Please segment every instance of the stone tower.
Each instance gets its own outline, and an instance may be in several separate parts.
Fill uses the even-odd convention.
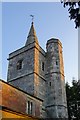
[[[25,46],[15,51],[10,54],[9,55],[9,59],[8,57],[9,62],[8,71],[8,75],[7,79],[8,83],[13,85],[23,90],[24,91],[29,93],[44,100],[45,96],[45,67],[44,65],[45,61],[45,52],[39,45],[38,41],[34,27],[33,21],[31,25],[31,26],[27,39]],[[43,109],[42,114],[45,114],[45,112]],[[41,115],[44,116],[46,115]]]
[[[66,98],[65,85],[64,70],[63,58],[62,51],[62,46],[61,42],[57,39],[53,39],[53,38],[49,40],[48,39],[46,47],[47,51],[46,56],[46,76],[45,74],[46,80],[46,88],[47,86],[46,93],[47,98],[46,101],[46,108],[48,117],[60,118],[64,118],[66,117],[67,119],[67,109]]]
[[[7,79],[8,83],[13,85],[23,90],[24,91],[29,93],[43,100],[42,113],[42,117],[55,118],[66,118],[67,116],[66,96],[65,92],[65,88],[64,71],[63,61],[62,52],[62,45],[60,41],[56,39],[52,39],[48,40],[46,47],[47,48],[47,52],[44,51],[40,46],[38,42],[38,41],[34,27],[33,21],[31,25],[31,26],[27,39],[25,46],[9,54],[9,59],[8,57],[9,62],[8,69],[8,75]]]

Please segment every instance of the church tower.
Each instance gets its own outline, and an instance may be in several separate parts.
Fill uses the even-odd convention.
[[[10,54],[9,55],[9,59],[8,57],[9,63],[8,72],[8,76],[7,81],[11,84],[21,89],[30,93],[30,94],[34,94],[34,61],[35,47],[36,43],[38,46],[38,42],[34,28],[33,23],[32,23],[27,39],[25,46],[15,51]]]
[[[57,39],[53,39],[53,38],[47,41],[47,43],[46,47],[47,51],[45,52],[41,47],[39,44],[34,27],[34,23],[32,21],[31,26],[27,39],[25,46],[9,54],[9,59],[8,57],[9,62],[8,69],[8,74],[7,79],[8,83],[13,85],[32,95],[43,100],[42,109],[42,117],[45,118],[67,118],[67,111],[66,96],[65,87],[64,68],[62,50],[62,46],[61,42]]]
[[[65,118],[69,117],[67,115],[67,108],[66,99],[65,84],[64,69],[63,59],[62,50],[62,46],[61,42],[57,39],[51,38],[53,39],[48,40],[47,43],[46,47],[47,51],[46,58],[46,76],[45,74],[46,78],[46,89],[47,87],[46,92],[46,106],[47,116],[53,118]]]
[[[39,45],[38,41],[34,27],[34,23],[32,21],[31,26],[27,39],[25,46],[15,51],[10,54],[9,55],[9,59],[8,57],[9,62],[8,69],[8,75],[7,79],[8,83],[13,85],[21,89],[26,92],[28,92],[28,93],[33,95],[43,100],[44,100],[45,96],[45,68],[44,63],[45,65],[45,52]],[[45,112],[46,111],[42,110],[42,116],[44,116]]]

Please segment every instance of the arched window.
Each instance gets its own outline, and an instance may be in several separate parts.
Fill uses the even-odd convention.
[[[17,70],[19,70],[23,68],[23,60],[19,60],[17,63]]]

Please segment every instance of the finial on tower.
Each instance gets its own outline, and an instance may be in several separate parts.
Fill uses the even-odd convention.
[[[34,15],[30,15],[30,16],[32,19],[31,27],[28,35],[27,40],[25,45],[26,45],[36,42],[38,45],[38,41],[34,27],[33,21],[34,19]]]
[[[31,18],[32,16],[32,25],[34,20],[34,15],[30,15]]]

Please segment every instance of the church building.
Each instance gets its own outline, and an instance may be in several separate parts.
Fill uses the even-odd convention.
[[[8,68],[7,83],[13,86],[17,89],[21,90],[22,92],[26,94],[30,94],[30,99],[27,99],[25,103],[25,110],[27,114],[31,114],[34,116],[36,116],[37,111],[38,112],[40,113],[38,117],[43,118],[68,118],[67,107],[66,98],[65,83],[64,68],[63,57],[62,48],[62,44],[59,39],[52,38],[47,41],[46,46],[46,50],[45,52],[39,44],[34,27],[34,23],[32,21],[31,26],[25,45],[21,48],[9,54],[9,59],[8,57],[9,63]],[[35,106],[40,103],[39,107],[35,107]],[[36,108],[36,113],[34,112],[35,110]],[[21,100],[20,103],[21,105]]]

